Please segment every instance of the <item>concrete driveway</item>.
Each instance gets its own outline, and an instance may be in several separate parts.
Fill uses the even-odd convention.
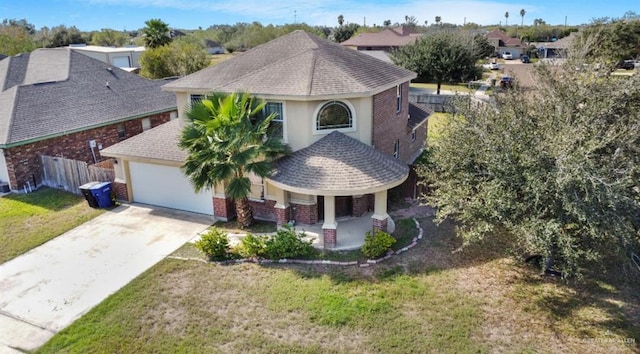
[[[0,353],[15,352],[11,349],[32,350],[42,345],[57,332],[63,329],[110,295],[184,244],[213,223],[213,217],[161,208],[152,208],[139,205],[124,205],[116,208],[12,260],[0,265]]]

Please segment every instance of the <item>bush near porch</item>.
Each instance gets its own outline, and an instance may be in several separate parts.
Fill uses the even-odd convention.
[[[33,193],[23,194],[11,194],[0,198],[0,248],[0,263],[3,263],[64,233],[103,213],[105,211],[89,207],[84,198],[70,193],[45,187],[43,187]]]

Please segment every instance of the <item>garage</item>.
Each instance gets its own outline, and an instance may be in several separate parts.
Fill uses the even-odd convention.
[[[134,202],[165,207],[204,214],[213,215],[213,209],[212,194],[210,190],[202,191],[199,193],[195,193],[193,188],[186,176],[184,176],[178,167],[169,166],[136,162],[131,161],[129,166]]]

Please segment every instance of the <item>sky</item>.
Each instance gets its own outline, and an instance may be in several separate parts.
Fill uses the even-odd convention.
[[[51,27],[59,25],[75,26],[82,31],[99,30],[105,28],[120,30],[135,30],[145,27],[144,21],[157,17],[175,29],[205,29],[214,24],[234,24],[238,22],[259,22],[265,25],[280,25],[290,23],[306,23],[310,25],[336,26],[338,16],[343,15],[346,23],[354,23],[370,25],[381,25],[386,20],[403,23],[406,15],[413,16],[422,24],[434,22],[435,16],[440,16],[443,22],[459,24],[473,22],[481,25],[498,24],[521,24],[520,10],[525,9],[524,23],[531,25],[537,17],[549,24],[565,24],[576,25],[588,23],[594,18],[605,17],[621,17],[629,10],[640,14],[640,0],[616,0],[612,1],[592,0],[380,0],[297,0],[293,1],[263,0],[239,0],[231,1],[209,0],[0,0],[0,19],[25,19],[39,29],[44,26]],[[505,20],[505,12],[509,12],[509,18]]]

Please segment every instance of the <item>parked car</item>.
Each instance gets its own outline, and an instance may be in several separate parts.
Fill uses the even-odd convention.
[[[510,76],[503,76],[500,81],[500,86],[505,88],[509,88],[512,87],[515,81],[515,78]]]
[[[502,54],[502,58],[506,60],[512,60],[513,58],[513,56],[511,52],[505,52]]]
[[[524,63],[530,63],[530,59],[529,56],[525,55],[521,57],[521,62]]]
[[[491,62],[493,63],[489,63],[487,67],[491,70],[499,70],[499,65],[495,62]]]
[[[633,70],[635,67],[634,61],[632,60],[623,60],[625,61],[621,61],[617,66],[619,68],[629,70]]]

